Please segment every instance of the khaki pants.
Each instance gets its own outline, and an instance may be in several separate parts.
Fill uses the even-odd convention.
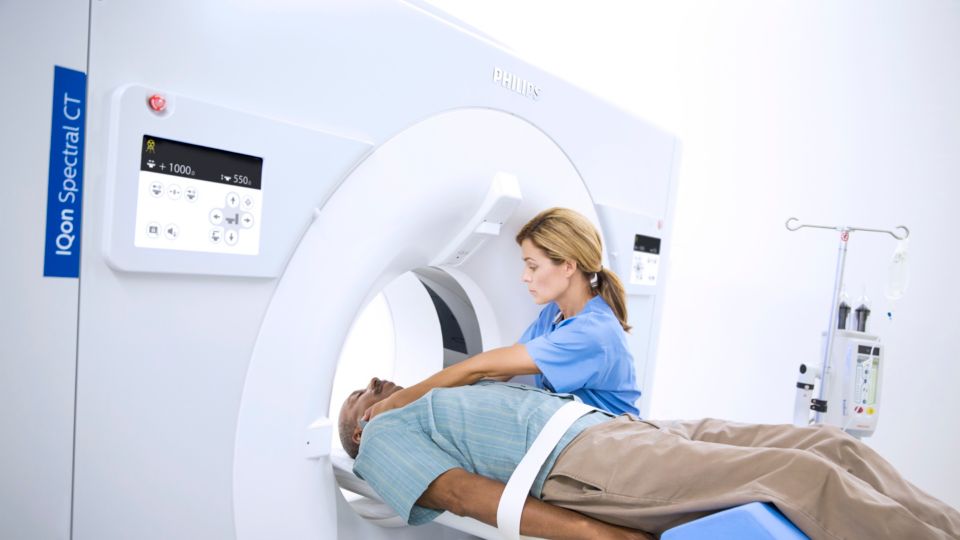
[[[655,533],[723,509],[755,501],[771,502],[812,539],[960,539],[960,513],[905,481],[890,464],[863,443],[831,427],[796,427],[788,425],[747,425],[711,419],[686,422],[648,422],[622,416],[610,422],[588,428],[569,444],[558,458],[542,489],[543,500],[605,521]]]

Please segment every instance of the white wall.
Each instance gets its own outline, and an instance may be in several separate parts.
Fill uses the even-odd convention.
[[[960,430],[955,415],[960,413],[960,364],[953,332],[960,321],[955,308],[960,301],[954,207],[960,198],[960,3],[956,0],[850,0],[672,2],[595,1],[591,2],[430,0],[434,4],[513,48],[519,55],[679,135],[684,144],[672,258],[651,412],[659,418],[713,416],[753,422],[789,422],[798,363],[816,360],[820,333],[827,323],[837,245],[836,233],[812,230],[788,233],[782,223],[792,215],[806,222],[884,228],[910,226],[910,288],[895,307],[883,295],[888,263],[896,244],[891,237],[859,233],[852,237],[847,267],[849,291],[856,298],[864,285],[875,306],[872,328],[888,344],[881,418],[877,433],[867,441],[916,484],[956,507],[960,505]],[[892,321],[880,315],[893,309]]]

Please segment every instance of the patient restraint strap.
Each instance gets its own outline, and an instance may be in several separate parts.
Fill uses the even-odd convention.
[[[497,523],[501,536],[507,539],[516,540],[520,539],[520,524],[522,511],[526,499],[541,468],[562,437],[574,422],[587,413],[596,409],[577,401],[571,401],[557,410],[542,429],[512,474],[500,498],[497,514]]]

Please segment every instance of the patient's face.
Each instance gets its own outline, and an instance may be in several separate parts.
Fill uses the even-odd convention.
[[[368,408],[376,403],[384,399],[403,388],[390,381],[384,380],[374,377],[365,388],[356,390],[346,398],[341,409],[340,418],[341,423],[346,419],[350,419],[354,422],[359,419]]]

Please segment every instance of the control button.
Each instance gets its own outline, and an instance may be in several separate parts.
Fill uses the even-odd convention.
[[[162,183],[158,181],[155,181],[150,184],[150,190],[151,194],[155,197],[161,197],[163,193],[164,189]]]
[[[179,234],[179,227],[175,224],[168,224],[164,229],[164,233],[167,239],[172,240],[176,240]]]
[[[152,110],[157,113],[161,113],[165,110],[167,103],[166,99],[163,95],[159,94],[154,94],[149,97],[148,102],[149,105]]]
[[[233,229],[228,229],[225,234],[225,241],[227,245],[234,245],[238,242],[239,238],[239,234],[237,230]]]
[[[161,225],[156,222],[152,222],[147,225],[147,236],[150,238],[158,238],[160,235],[160,231]]]
[[[188,201],[193,202],[197,199],[197,189],[193,186],[185,188],[184,193],[185,197]]]
[[[223,238],[224,234],[223,227],[214,227],[210,229],[209,238],[211,242],[215,244],[219,244]]]
[[[253,224],[254,220],[252,213],[244,213],[240,218],[240,223],[243,228],[251,228]]]
[[[240,198],[238,194],[234,192],[231,192],[226,195],[226,202],[227,206],[233,208],[237,207],[240,203]]]
[[[167,189],[167,193],[169,198],[173,200],[178,200],[180,197],[182,192],[180,186],[176,184],[171,184]]]
[[[218,225],[222,223],[224,216],[222,210],[218,208],[214,208],[209,214],[210,222],[215,225]]]
[[[242,199],[242,205],[244,209],[248,210],[252,209],[254,205],[254,201],[251,195],[245,195]]]
[[[232,217],[228,215],[225,218],[227,224],[234,225],[238,225],[240,217],[240,214],[236,212],[233,212]]]

